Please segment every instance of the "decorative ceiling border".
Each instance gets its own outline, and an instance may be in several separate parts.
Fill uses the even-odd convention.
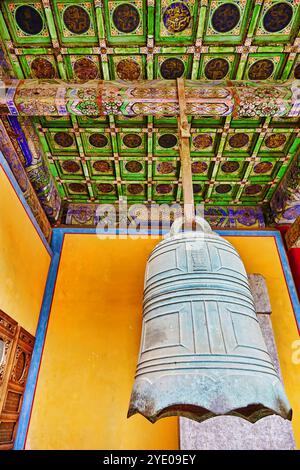
[[[46,163],[42,148],[39,141],[31,120],[25,118],[21,125],[17,117],[10,116],[6,118],[2,117],[1,126],[6,129],[6,136],[11,140],[10,145],[6,140],[0,143],[0,147],[8,161],[13,161],[21,163],[34,190],[42,208],[48,219],[52,224],[56,224],[59,219],[61,204],[61,199],[58,192],[54,178],[50,173]],[[5,54],[5,49],[0,41],[0,76],[2,80],[8,79],[13,73]],[[37,212],[37,206],[31,197],[28,202],[40,225],[48,240],[49,235],[44,221],[45,217],[42,211]],[[18,182],[22,176],[16,173],[15,176]],[[20,165],[15,165],[15,170],[18,168],[21,173]]]
[[[119,208],[115,206],[115,211],[112,211],[111,218],[107,215],[108,205],[88,204],[77,204],[71,203],[67,205],[62,217],[62,224],[80,227],[81,226],[94,227],[100,224],[105,226],[104,221],[108,224],[109,228],[119,229],[121,227],[137,227],[140,229],[150,229],[163,227],[167,224],[173,222],[175,216],[182,216],[183,204],[176,204],[176,210],[172,211],[173,206],[171,204],[171,209],[166,207],[166,204],[154,206],[137,204],[130,206],[129,215],[126,211],[126,220],[124,220],[124,211],[120,212]],[[254,229],[265,228],[265,223],[263,209],[262,207],[244,206],[217,206],[201,205],[200,209],[196,209],[196,213],[204,213],[205,218],[213,228],[221,228],[242,229],[249,228]]]
[[[300,149],[298,149],[294,158],[290,165],[290,166],[282,180],[279,184],[270,202],[269,209],[269,213],[266,213],[266,220],[268,224],[272,225],[276,224],[281,225],[288,224],[292,224],[300,214]]]
[[[0,141],[9,158],[4,158],[2,151],[0,151],[0,164],[22,204],[25,210],[36,229],[49,254],[52,255],[49,245],[52,234],[52,229],[49,222],[29,181],[25,171],[16,154],[12,148],[10,141],[0,119]]]
[[[38,198],[36,193],[31,184],[23,165],[20,160],[16,151],[12,144],[11,139],[7,132],[2,120],[0,118],[0,149],[7,163],[10,168],[23,195],[34,216],[46,239],[50,242],[51,236],[51,226]],[[12,182],[13,186],[14,182]]]

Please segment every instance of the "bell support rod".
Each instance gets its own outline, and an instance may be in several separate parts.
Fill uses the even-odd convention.
[[[180,142],[179,143],[179,148],[181,163],[181,173],[183,190],[184,204],[184,211],[185,221],[187,225],[187,228],[191,228],[195,215],[193,189],[192,176],[190,152],[190,126],[187,119],[186,110],[185,87],[183,78],[178,78],[177,83],[179,107],[178,128]]]
[[[120,115],[129,117],[150,115],[155,116],[180,116],[180,110],[177,84],[175,80],[108,81],[98,80],[92,80],[83,83],[58,79],[28,79],[22,80],[8,79],[0,82],[0,115],[63,116],[69,115],[86,116]],[[231,115],[235,117],[295,117],[300,116],[300,80],[259,82],[255,81],[216,81],[209,83],[197,80],[186,80],[184,84],[186,107],[186,114],[193,116],[213,116],[217,117]]]

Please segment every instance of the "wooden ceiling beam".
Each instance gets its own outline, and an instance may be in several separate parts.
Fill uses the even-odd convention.
[[[86,116],[119,115],[130,117],[139,116],[179,116],[179,105],[176,81],[172,80],[134,81],[135,82],[94,80],[82,83],[57,79],[49,80],[28,79],[24,80],[9,80],[0,81],[0,115],[63,116],[69,115]],[[222,81],[209,83],[208,82],[187,80],[185,84],[185,97],[186,103],[185,114],[193,116],[211,116],[218,117],[231,115],[238,118],[249,117],[295,117],[300,116],[300,80],[281,82]]]
[[[179,108],[178,126],[179,140],[179,150],[181,162],[181,173],[183,190],[184,204],[184,216],[186,225],[191,227],[195,216],[194,198],[193,191],[192,175],[190,151],[190,125],[189,125],[186,112],[185,86],[183,77],[182,78],[177,79],[177,85]]]

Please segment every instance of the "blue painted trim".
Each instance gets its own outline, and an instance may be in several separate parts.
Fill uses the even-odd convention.
[[[287,255],[282,238],[281,233],[276,233],[275,238],[279,254],[284,272],[285,277],[286,281],[289,291],[293,307],[298,329],[300,332],[300,303],[293,277],[290,267]]]
[[[20,146],[22,151],[25,158],[26,165],[25,166],[27,167],[31,165],[33,160],[32,154],[30,150],[25,136],[17,117],[12,115],[7,117],[10,124],[16,135],[16,138]]]
[[[10,168],[8,163],[2,153],[0,151],[0,165],[3,169],[6,175],[14,189],[29,218],[34,226],[41,240],[50,256],[52,256],[52,251],[47,240],[46,239],[31,210],[26,200],[22,191],[19,186],[15,177]]]
[[[36,334],[36,339],[29,371],[24,396],[14,448],[14,450],[20,450],[24,449],[31,413],[40,364],[47,331],[47,327],[50,314],[62,248],[65,234],[94,234],[98,233],[111,234],[118,234],[135,233],[135,231],[129,232],[126,229],[116,230],[111,229],[107,231],[101,230],[96,230],[96,228],[53,228],[52,244],[53,256],[49,272]],[[280,232],[271,230],[216,230],[217,233],[223,236],[274,237],[276,242],[285,277],[288,287],[298,326],[300,326],[300,305],[284,246]],[[146,235],[152,235],[162,234],[161,230],[141,230],[139,234]]]
[[[18,428],[13,450],[20,450],[24,449],[25,443],[31,412],[35,391],[41,360],[44,345],[46,336],[48,323],[56,281],[59,265],[64,236],[63,231],[56,231],[53,235],[51,247],[52,245],[53,254],[50,266],[46,285],[40,314],[36,333],[36,337],[30,366],[20,414]]]

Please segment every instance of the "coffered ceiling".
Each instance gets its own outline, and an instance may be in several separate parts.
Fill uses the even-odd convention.
[[[3,0],[1,4],[0,31],[14,75],[18,78],[59,78],[84,81],[97,78],[108,80],[173,79],[180,77],[210,81],[221,80],[285,80],[291,78],[300,79],[300,41],[297,37],[300,24],[300,5],[298,0],[280,1],[275,0],[199,1],[146,0],[120,1],[100,0],[90,1],[71,0],[15,1]],[[128,202],[178,202],[182,200],[182,191],[176,119],[166,117],[124,118],[115,116],[90,118],[71,116],[34,118],[34,124],[49,167],[65,205],[71,203],[87,204],[117,201],[126,195]],[[195,201],[204,202],[209,206],[241,205],[246,206],[268,205],[296,155],[300,143],[299,118],[283,118],[239,119],[228,116],[223,118],[202,118],[198,116],[191,119],[191,151]]]

